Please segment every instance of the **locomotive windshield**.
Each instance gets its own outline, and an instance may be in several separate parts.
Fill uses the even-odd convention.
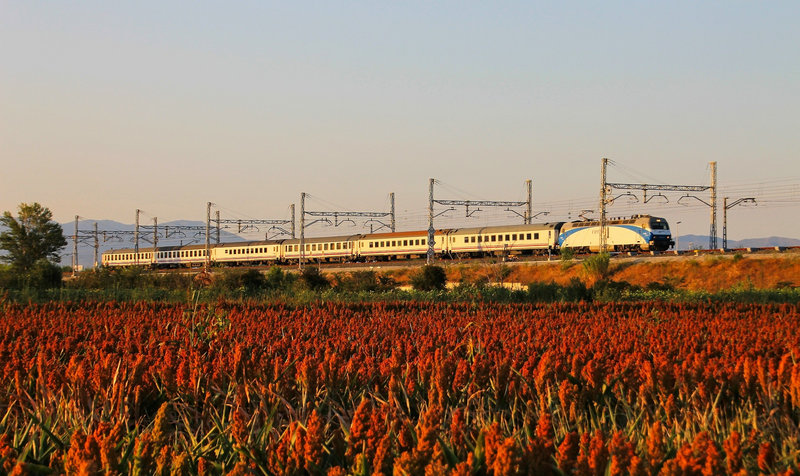
[[[652,219],[650,223],[650,226],[652,230],[668,230],[669,228],[668,223],[663,219]]]

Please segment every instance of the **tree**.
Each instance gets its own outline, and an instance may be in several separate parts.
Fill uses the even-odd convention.
[[[52,221],[52,212],[38,203],[20,203],[18,210],[18,217],[14,218],[9,211],[5,211],[0,220],[0,224],[7,229],[0,234],[0,249],[5,250],[8,254],[0,256],[0,260],[10,263],[14,269],[25,272],[30,271],[39,260],[48,260],[55,263],[60,261],[59,251],[67,245],[62,228],[58,223]]]

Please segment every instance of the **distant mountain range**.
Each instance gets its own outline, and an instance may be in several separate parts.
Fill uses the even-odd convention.
[[[206,222],[181,220],[158,224],[159,246],[168,246],[205,243],[204,232]],[[99,253],[114,249],[134,247],[133,237],[134,225],[108,220],[98,220],[97,225],[99,233]],[[728,248],[734,248],[788,246],[800,246],[800,238],[772,237],[739,240],[728,240]],[[92,267],[94,262],[94,242],[93,237],[81,239],[78,249],[79,264],[86,268]],[[680,250],[701,249],[709,248],[709,236],[687,234],[679,237]],[[264,239],[267,230],[259,230],[260,236],[254,232],[241,236],[230,229],[221,229],[220,242],[233,242]],[[61,224],[69,245],[62,252],[62,265],[70,265],[72,260],[72,238],[74,231],[74,221]],[[79,227],[82,238],[93,233],[95,220],[80,220]],[[151,228],[140,228],[140,248],[151,247]],[[212,224],[212,243],[216,242],[215,229]],[[195,227],[198,229],[186,230],[178,230],[178,227]],[[718,237],[718,247],[722,247],[722,238]],[[128,232],[123,234],[116,234],[112,232]],[[104,240],[103,231],[107,232]]]
[[[773,247],[778,246],[782,247],[795,246],[800,246],[800,239],[772,236],[773,237],[742,239],[744,240],[734,240],[728,239],[728,248],[744,248]],[[709,241],[710,237],[706,235],[694,235],[689,234],[679,236],[679,250],[702,249],[707,249],[709,246]],[[722,247],[722,237],[718,237],[717,244],[718,249]]]

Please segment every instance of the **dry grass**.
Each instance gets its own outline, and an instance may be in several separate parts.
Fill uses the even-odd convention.
[[[715,292],[739,286],[770,289],[800,286],[800,257],[790,256],[769,257],[747,256],[742,257],[726,256],[710,256],[667,258],[652,260],[637,259],[625,260],[612,260],[609,278],[615,281],[624,281],[634,285],[645,286],[651,283],[665,283],[682,290]],[[553,282],[564,285],[577,277],[591,286],[593,280],[582,267],[580,261],[564,262],[558,260],[546,263],[516,264],[491,263],[468,265],[445,263],[449,282],[456,283],[504,282],[508,283]],[[408,284],[408,278],[411,268],[387,271],[399,284]]]

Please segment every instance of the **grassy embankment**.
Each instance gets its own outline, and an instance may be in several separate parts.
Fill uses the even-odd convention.
[[[45,290],[29,289],[5,291],[8,298],[19,301],[74,300],[148,300],[185,302],[194,295],[204,300],[247,300],[305,302],[324,300],[353,301],[414,300],[437,301],[547,302],[556,301],[646,301],[650,300],[692,302],[719,301],[752,302],[800,302],[800,256],[750,257],[737,255],[730,257],[711,256],[653,260],[605,260],[600,255],[581,260],[563,260],[547,263],[525,264],[485,263],[468,265],[443,262],[448,288],[412,286],[412,280],[421,273],[417,268],[326,273],[309,266],[303,275],[274,268],[262,273],[252,270],[221,270],[201,280],[197,275],[169,274],[163,275],[149,274],[139,270],[105,270],[84,272],[76,279],[65,281],[61,288]]]

